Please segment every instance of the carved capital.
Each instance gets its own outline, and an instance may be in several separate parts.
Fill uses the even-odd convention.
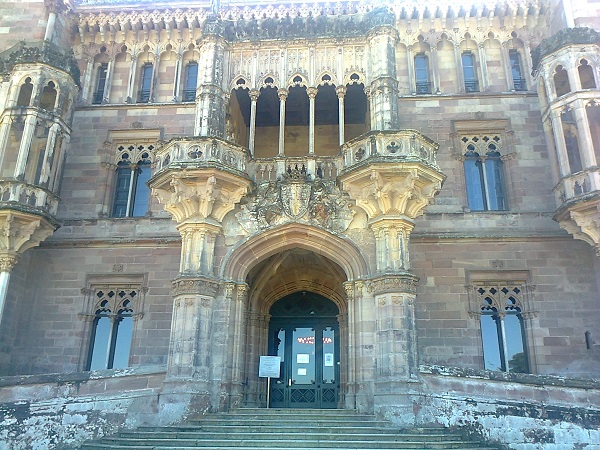
[[[258,99],[260,95],[260,90],[255,89],[251,89],[249,92],[249,96],[251,100],[251,101],[256,102]]]
[[[416,294],[416,291],[419,278],[410,273],[402,273],[404,274],[392,275],[384,275],[370,280],[367,284],[367,290],[374,295],[377,295],[387,293],[401,293]]]
[[[0,255],[0,272],[11,272],[14,266],[17,264],[18,260],[18,256],[16,255]]]
[[[216,280],[203,277],[179,277],[172,282],[172,294],[175,298],[177,296],[190,294],[201,295],[214,298],[219,294],[219,282]]]

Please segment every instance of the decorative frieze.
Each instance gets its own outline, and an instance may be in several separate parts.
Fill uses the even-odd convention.
[[[191,294],[196,295],[208,296],[213,298],[217,296],[220,291],[220,286],[219,282],[213,279],[209,279],[204,277],[177,277],[172,283],[172,287],[171,292],[174,297]]]
[[[406,272],[401,274],[385,275],[369,280],[367,284],[367,291],[375,296],[388,293],[403,293],[416,294],[416,291],[419,278],[410,273]]]

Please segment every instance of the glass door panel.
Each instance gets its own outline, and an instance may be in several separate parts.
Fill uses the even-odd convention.
[[[315,384],[315,330],[311,328],[298,328],[293,330],[292,347],[292,384],[299,385],[299,384],[308,385]]]

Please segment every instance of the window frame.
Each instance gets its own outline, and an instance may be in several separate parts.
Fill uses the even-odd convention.
[[[421,52],[414,55],[415,79],[415,91],[416,95],[424,95],[432,93],[430,75],[429,58],[425,52]],[[424,67],[419,67],[418,61],[424,61]],[[425,74],[424,78],[419,76],[420,73]]]
[[[149,62],[145,62],[142,66],[140,74],[140,87],[138,93],[138,103],[150,103],[152,94],[153,73],[154,69],[154,65]]]
[[[96,72],[95,87],[92,97],[92,105],[98,105],[104,103],[104,95],[106,91],[106,84],[108,72],[108,63],[100,63],[97,68]]]
[[[196,99],[196,94],[198,75],[198,70],[199,66],[197,62],[193,61],[189,61],[185,66],[184,75],[184,81],[182,91],[182,102],[194,102]],[[195,67],[196,71],[195,75],[192,78],[190,75],[190,68]],[[193,84],[189,83],[192,79],[194,80]]]
[[[508,211],[506,180],[504,173],[504,166],[501,155],[496,144],[492,142],[486,145],[486,152],[482,157],[473,143],[467,145],[467,150],[463,155],[463,165],[467,204],[470,211],[478,211],[482,212],[491,211]]]
[[[463,76],[464,88],[466,93],[475,93],[480,92],[475,55],[472,51],[466,50],[461,53],[461,63]],[[465,57],[470,58],[470,65],[465,64]],[[467,73],[469,71],[471,76],[467,77]]]
[[[509,49],[508,53],[509,55],[509,62],[512,80],[512,87],[514,91],[527,91],[527,81],[524,74],[522,59],[520,52],[516,49]],[[519,76],[515,78],[515,72]]]

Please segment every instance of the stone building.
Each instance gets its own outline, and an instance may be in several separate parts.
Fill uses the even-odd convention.
[[[600,442],[600,260],[600,7],[597,0],[418,1],[126,0],[0,0],[0,303],[1,439],[7,447],[68,445],[128,425],[176,422],[197,414],[266,404],[266,380],[257,376],[260,355],[281,356],[281,377],[271,384],[272,407],[350,408],[375,413],[402,425],[435,424],[466,427],[491,440],[523,448],[571,448]]]

